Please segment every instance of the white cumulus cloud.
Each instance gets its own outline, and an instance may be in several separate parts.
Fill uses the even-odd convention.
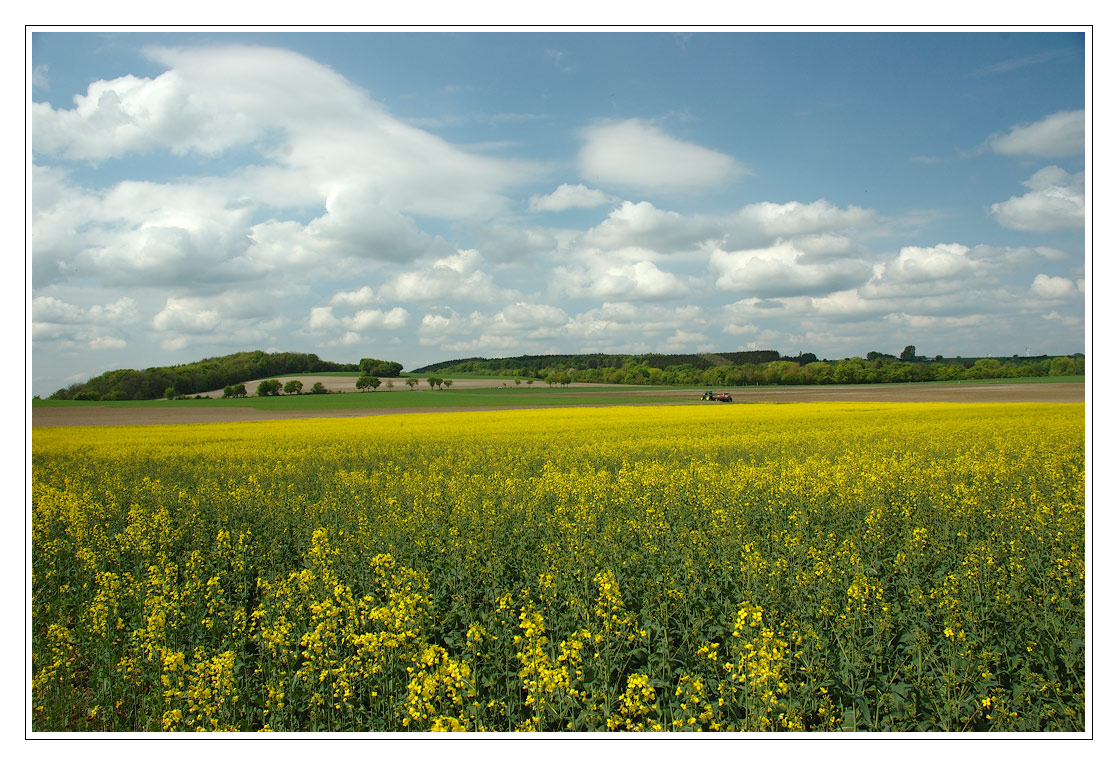
[[[330,299],[330,305],[337,306],[362,306],[374,304],[377,300],[375,291],[370,286],[366,285],[355,290],[345,291],[338,291]]]
[[[583,146],[578,156],[579,171],[584,178],[597,184],[651,192],[687,192],[704,190],[724,186],[747,171],[733,157],[714,150],[672,137],[653,124],[636,118],[623,121],[602,123],[585,128],[582,132]]]
[[[423,345],[435,345],[446,351],[462,352],[487,348],[495,348],[511,353],[518,348],[524,353],[541,348],[540,344],[564,336],[571,318],[560,308],[546,304],[517,301],[492,314],[486,314],[476,311],[464,316],[449,308],[425,315],[420,322],[419,339]]]
[[[496,303],[509,301],[516,297],[516,291],[498,287],[490,275],[482,270],[483,261],[478,251],[473,249],[459,251],[436,261],[428,268],[400,273],[384,284],[378,293],[382,299],[412,302],[451,300],[459,300],[467,302]]]
[[[87,344],[90,349],[95,350],[126,347],[126,341],[111,333],[135,324],[137,320],[137,308],[134,300],[129,297],[123,297],[111,303],[93,305],[85,308],[51,296],[40,296],[32,299],[32,338],[36,341],[60,341],[68,343]]]
[[[1078,295],[1079,290],[1075,282],[1068,278],[1057,276],[1049,276],[1045,274],[1037,274],[1030,288],[1032,294],[1043,299],[1062,299]]]
[[[581,241],[589,246],[602,249],[619,249],[629,247],[637,247],[660,253],[671,253],[692,249],[706,239],[718,237],[720,232],[717,222],[703,216],[685,216],[673,211],[659,209],[649,202],[643,201],[636,203],[625,201],[611,212],[606,220],[586,232]]]
[[[924,247],[910,246],[902,248],[897,258],[887,264],[886,277],[891,280],[908,284],[912,284],[949,279],[958,279],[973,276],[975,272],[975,266],[970,256],[971,249],[958,243],[946,244],[941,243],[933,247]]]
[[[609,203],[612,199],[601,190],[591,189],[582,184],[573,185],[569,184],[560,184],[553,193],[545,195],[533,195],[529,201],[529,210],[536,212],[557,212],[573,208],[594,208]]]
[[[988,143],[994,151],[1001,154],[1034,157],[1065,157],[1083,154],[1085,138],[1085,110],[1080,110],[1058,112],[1047,116],[1036,122],[1014,125],[1008,133],[991,136]]]
[[[1021,196],[1014,196],[1004,202],[994,203],[991,207],[991,213],[1001,226],[1017,230],[1041,232],[1082,227],[1085,221],[1084,173],[1070,174],[1057,166],[1049,166],[1039,170],[1022,184],[1032,190]]]
[[[791,242],[781,241],[770,247],[728,252],[717,247],[710,254],[710,269],[715,278],[715,286],[719,289],[760,297],[783,297],[820,295],[864,284],[872,274],[870,266],[859,260],[841,260],[828,263],[810,262],[804,257],[805,253]]]
[[[373,329],[398,329],[404,327],[410,317],[406,309],[397,306],[388,310],[374,309],[362,309],[349,316],[336,317],[333,313],[333,306],[316,306],[311,308],[308,319],[308,327],[313,331],[323,331],[341,329],[358,332]]]
[[[662,270],[646,259],[630,263],[615,263],[601,257],[584,267],[574,266],[556,268],[554,275],[554,284],[559,290],[572,297],[589,297],[614,301],[649,300],[661,300],[683,297],[690,292],[688,286],[674,274]]]
[[[157,330],[190,334],[211,332],[217,329],[223,317],[216,308],[208,307],[202,300],[170,297],[166,301],[164,308],[155,315],[151,325]]]
[[[752,204],[741,209],[738,214],[739,223],[744,223],[770,237],[787,237],[828,232],[832,233],[865,227],[876,221],[876,214],[872,211],[853,205],[843,209],[824,199],[820,199],[807,204],[795,201],[782,204],[767,202]]]

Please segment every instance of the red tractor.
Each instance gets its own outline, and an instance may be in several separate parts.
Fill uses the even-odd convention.
[[[716,394],[711,391],[706,391],[702,397],[702,401],[715,401],[727,403],[731,403],[733,399],[729,393],[721,392]]]

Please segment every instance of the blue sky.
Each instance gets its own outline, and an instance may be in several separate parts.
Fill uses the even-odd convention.
[[[767,349],[837,358],[914,346],[927,356],[1085,352],[1085,125],[1085,44],[1083,32],[529,32],[237,33],[203,32],[37,32],[30,39],[32,392],[40,395],[111,369],[181,363],[240,350],[303,351],[337,362],[386,357],[412,367],[453,358],[565,352],[686,352]]]

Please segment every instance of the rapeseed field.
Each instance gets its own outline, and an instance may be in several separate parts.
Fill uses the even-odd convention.
[[[1082,731],[1086,723],[1084,405],[832,404],[592,408],[431,414],[208,425],[35,429],[32,448],[31,717],[34,731]]]

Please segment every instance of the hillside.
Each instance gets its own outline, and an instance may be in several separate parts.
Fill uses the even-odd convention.
[[[324,361],[314,354],[298,353],[266,353],[262,351],[246,351],[179,365],[149,368],[144,370],[122,369],[108,371],[83,383],[78,383],[57,391],[48,398],[54,399],[95,398],[114,400],[141,400],[163,398],[170,387],[176,394],[188,395],[222,388],[258,378],[314,372],[358,372],[361,368],[356,364],[342,364]]]
[[[814,353],[802,353],[792,358],[771,350],[691,354],[557,354],[491,358],[475,357],[441,362],[413,370],[412,374],[491,375],[530,380],[543,380],[551,384],[584,383],[731,386],[765,384],[830,384],[946,381],[950,380],[1072,376],[1084,374],[1085,359],[1082,354],[1061,357],[933,358],[917,355],[911,345],[901,357],[870,351],[865,359],[858,357],[834,361],[818,360]]]
[[[743,351],[713,354],[603,354],[599,353],[577,354],[527,355],[514,357],[492,358],[474,357],[441,362],[413,370],[415,374],[438,372],[462,374],[496,374],[543,378],[547,373],[581,370],[623,369],[629,367],[654,367],[662,370],[685,366],[700,370],[718,366],[767,363],[782,358],[777,351]]]

